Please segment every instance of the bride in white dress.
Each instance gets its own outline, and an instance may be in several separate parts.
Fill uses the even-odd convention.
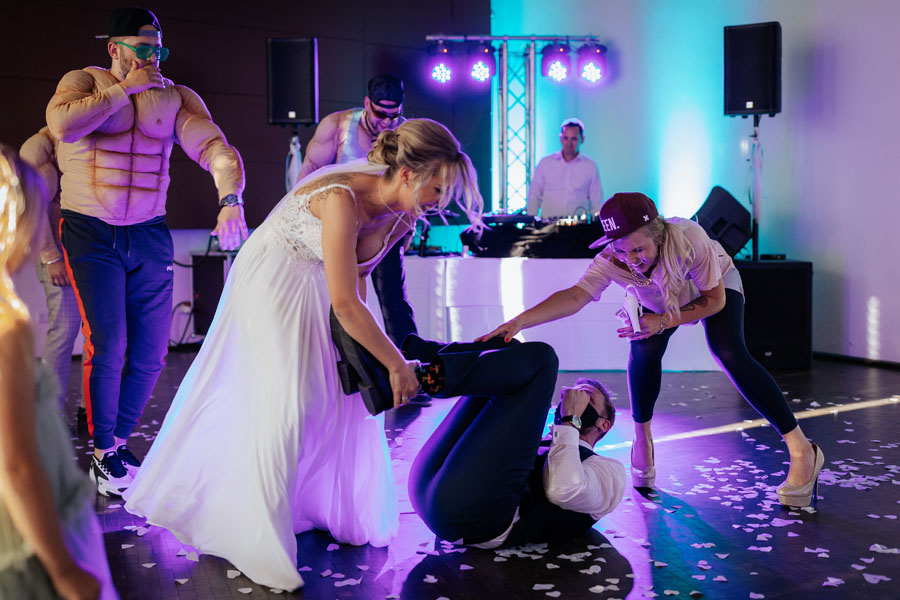
[[[180,387],[158,435],[130,489],[125,494],[127,510],[171,531],[183,543],[224,558],[260,585],[292,590],[304,584],[297,570],[296,533],[316,528],[326,530],[339,542],[386,546],[398,531],[398,511],[382,417],[370,417],[359,394],[344,396],[336,369],[338,354],[330,339],[329,308],[331,304],[344,329],[389,369],[395,407],[418,392],[414,369],[380,329],[365,305],[365,278],[382,256],[427,209],[443,208],[455,198],[477,224],[482,204],[471,163],[446,127],[426,119],[414,119],[378,136],[368,160],[323,168],[298,183],[246,242],[233,264],[209,334]]]

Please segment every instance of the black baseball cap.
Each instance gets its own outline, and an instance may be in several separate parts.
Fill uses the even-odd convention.
[[[383,108],[394,108],[402,104],[404,100],[404,89],[402,80],[392,75],[386,74],[380,74],[372,78],[368,83],[368,97],[373,104]],[[384,104],[385,101],[391,104]]]
[[[146,25],[152,25],[157,31],[161,33],[161,27],[157,18],[154,13],[147,9],[137,7],[118,8],[110,15],[109,37],[130,36],[137,36],[142,34],[140,28]]]

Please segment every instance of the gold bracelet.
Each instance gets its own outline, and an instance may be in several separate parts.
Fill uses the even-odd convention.
[[[49,261],[42,263],[46,266],[56,263],[62,260],[62,256],[59,256]]]
[[[660,323],[660,327],[657,333],[657,334],[661,334],[666,328],[667,326],[665,313],[664,315],[661,315]]]

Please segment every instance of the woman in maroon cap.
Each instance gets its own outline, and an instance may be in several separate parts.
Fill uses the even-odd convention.
[[[600,216],[606,235],[592,244],[592,248],[605,246],[575,286],[561,290],[479,339],[485,340],[502,334],[507,341],[523,329],[572,315],[600,296],[612,282],[623,288],[633,287],[644,311],[639,318],[639,329],[628,322],[618,333],[631,341],[627,374],[635,429],[631,470],[634,487],[653,487],[656,475],[651,427],[653,408],[661,388],[662,359],[671,336],[680,324],[704,323],[710,351],[745,399],[781,433],[790,452],[791,464],[787,480],[776,490],[781,504],[808,507],[824,458],[821,450],[807,440],[774,379],[749,353],[743,335],[744,298],[740,276],[732,260],[717,241],[711,240],[699,224],[687,219],[661,217],[651,199],[640,193],[616,193],[601,207]]]

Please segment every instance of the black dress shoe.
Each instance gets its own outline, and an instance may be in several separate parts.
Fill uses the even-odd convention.
[[[368,351],[356,342],[345,330],[337,318],[332,307],[330,311],[330,325],[332,338],[341,358],[337,365],[343,391],[348,395],[359,392],[369,413],[375,415],[393,407],[393,395],[390,383],[388,370]]]
[[[440,353],[447,352],[453,353],[466,352],[480,352],[488,350],[495,350],[507,348],[520,343],[516,338],[506,343],[502,337],[495,337],[483,342],[439,342],[422,338],[416,334],[409,334],[404,340],[400,351],[409,360],[413,359],[428,363],[434,362]]]
[[[423,362],[432,362],[437,356],[442,349],[449,345],[447,342],[439,342],[425,339],[413,333],[406,336],[401,347],[401,353],[409,360],[419,360]]]
[[[78,406],[76,414],[76,429],[78,433],[86,432],[88,428],[87,423],[87,418],[86,407]]]

